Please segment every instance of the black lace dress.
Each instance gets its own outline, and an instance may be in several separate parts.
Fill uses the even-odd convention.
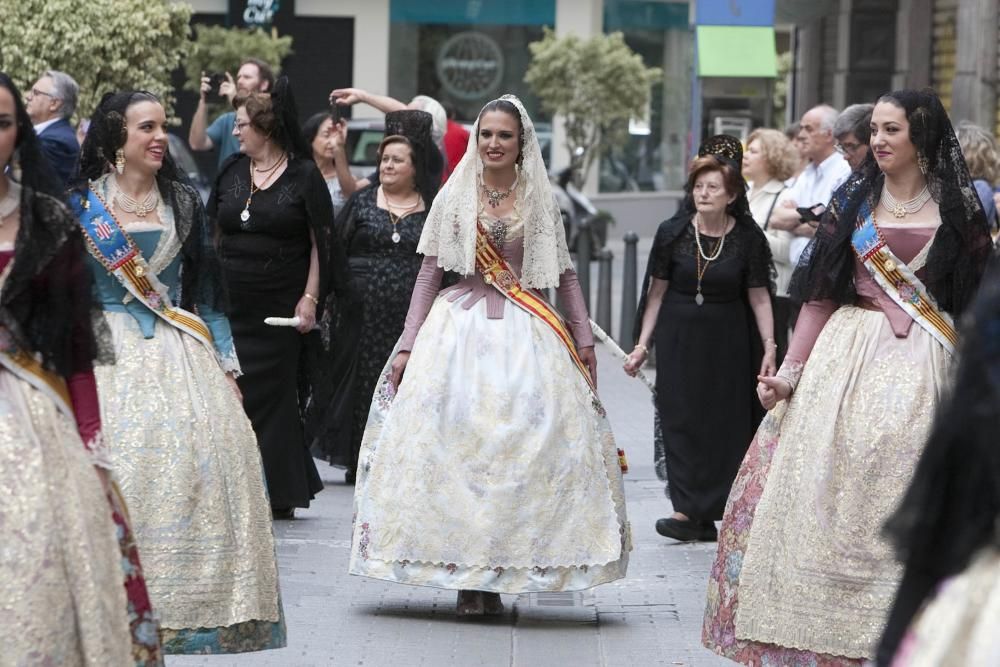
[[[336,221],[337,232],[347,251],[350,276],[349,297],[330,336],[330,355],[322,370],[328,381],[318,383],[315,399],[328,407],[320,412],[319,421],[312,443],[313,454],[351,472],[355,471],[373,393],[379,376],[403,330],[414,284],[423,259],[416,251],[427,212],[413,213],[402,218],[394,228],[387,212],[376,205],[378,186],[372,185],[354,194]],[[392,240],[394,230],[400,237],[398,244]],[[326,396],[318,388],[326,384]]]
[[[770,286],[772,267],[765,236],[739,222],[726,236],[721,255],[704,272],[701,288],[705,303],[697,305],[696,247],[693,229],[687,216],[684,221],[672,220],[660,225],[650,257],[649,275],[669,282],[655,325],[657,403],[665,447],[668,490],[674,509],[696,520],[721,520],[729,490],[763,413],[754,390],[762,356],[762,345],[747,295],[747,288]],[[710,256],[719,238],[702,235],[702,246]]]
[[[291,327],[268,326],[263,322],[266,317],[291,317],[304,292],[310,265],[311,235],[321,239],[333,222],[332,205],[324,180],[312,162],[296,158],[289,161],[287,168],[268,188],[254,192],[248,221],[240,219],[249,193],[249,166],[247,156],[237,156],[226,162],[208,203],[209,214],[217,219],[219,256],[229,289],[231,310],[229,315],[236,351],[244,374],[238,380],[245,410],[258,437],[271,505],[276,508],[306,507],[323,486],[305,440],[299,409],[298,371],[307,338]]]

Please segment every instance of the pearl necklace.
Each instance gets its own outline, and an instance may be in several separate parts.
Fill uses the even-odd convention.
[[[381,187],[381,192],[387,206],[386,210],[390,219],[393,230],[391,236],[393,243],[398,244],[401,240],[401,236],[397,228],[399,222],[419,206],[421,199],[419,193],[415,202],[410,205],[402,205],[392,202],[385,191],[384,187]],[[394,213],[392,209],[402,212],[400,213]]]
[[[13,214],[14,211],[19,207],[20,203],[21,186],[8,178],[7,182],[8,186],[7,193],[0,200],[0,227],[2,227],[5,219]]]
[[[153,186],[147,193],[141,202],[140,202],[123,192],[115,178],[114,187],[116,191],[114,197],[115,202],[124,212],[134,214],[140,218],[145,218],[150,212],[154,211],[159,200],[159,194],[155,182]]]
[[[723,228],[723,232],[712,256],[705,255],[701,241],[699,228],[700,226],[700,216],[696,216],[694,225],[696,245],[699,253],[704,260],[710,262],[716,260],[721,254],[726,235],[725,232],[725,226],[728,226],[728,220]]]
[[[882,206],[897,218],[902,218],[908,214],[913,214],[919,211],[931,197],[931,193],[926,185],[917,196],[909,200],[901,202],[895,199],[885,184],[882,189],[881,202]]]
[[[711,256],[707,255],[704,251],[701,242],[699,227],[700,225],[700,216],[696,216],[694,220],[694,227],[696,244],[698,253],[696,256],[696,267],[697,285],[696,289],[695,302],[697,306],[702,306],[705,300],[702,291],[702,280],[705,273],[709,267],[712,261],[716,260],[721,254],[726,237],[725,228],[728,224],[728,220],[723,228],[722,233]]]

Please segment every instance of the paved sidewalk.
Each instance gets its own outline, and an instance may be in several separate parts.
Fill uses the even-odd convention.
[[[730,665],[699,645],[707,575],[715,550],[714,545],[685,545],[657,536],[653,527],[656,518],[668,514],[669,504],[652,468],[652,408],[649,392],[641,382],[627,378],[607,351],[599,345],[599,386],[620,446],[627,450],[632,472],[625,476],[628,507],[635,545],[627,579],[581,593],[503,596],[508,612],[495,619],[459,619],[454,616],[455,592],[394,584],[349,576],[352,487],[344,486],[342,472],[322,464],[320,470],[327,487],[295,521],[276,523],[282,591],[290,645],[282,650],[231,656],[168,656],[168,667],[278,666],[282,667],[359,666],[503,666],[644,667],[648,665]]]

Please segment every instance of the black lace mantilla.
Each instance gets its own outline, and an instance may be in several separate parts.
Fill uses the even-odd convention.
[[[942,309],[958,316],[972,300],[992,251],[992,246],[985,215],[948,117],[937,96],[932,91],[898,91],[888,95],[903,107],[911,124],[911,139],[928,161],[927,181],[931,193],[939,207],[942,224],[937,231],[927,260],[925,284]],[[841,304],[852,304],[856,298],[854,282],[854,255],[850,242],[862,204],[866,202],[874,209],[880,198],[884,177],[872,156],[837,190],[813,240],[802,254],[791,282],[790,295],[798,301],[829,299]]]
[[[14,264],[0,295],[0,323],[18,346],[39,355],[44,366],[64,377],[89,369],[98,354],[98,339],[93,330],[94,322],[99,322],[93,302],[91,274],[86,264],[86,251],[76,218],[58,199],[25,188],[22,192],[20,225],[16,240]],[[104,329],[105,343],[110,341],[110,332]],[[110,350],[110,344],[101,348]]]

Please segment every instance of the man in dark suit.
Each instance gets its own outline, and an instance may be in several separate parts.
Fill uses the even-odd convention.
[[[79,156],[80,147],[74,129],[69,122],[76,109],[78,93],[78,86],[74,79],[65,73],[52,70],[45,72],[34,84],[25,96],[26,107],[40,141],[43,151],[63,184],[67,184],[75,170]]]

